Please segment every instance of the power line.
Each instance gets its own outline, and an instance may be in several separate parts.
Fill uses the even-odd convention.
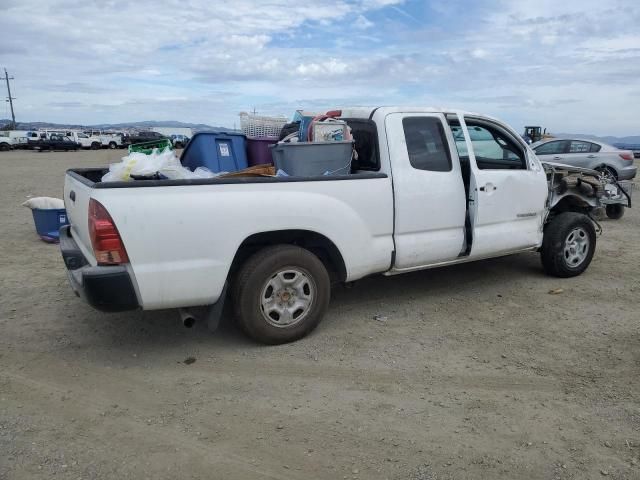
[[[14,113],[13,102],[12,102],[15,97],[11,97],[11,93],[9,80],[13,80],[15,78],[13,77],[9,77],[6,68],[4,69],[5,73],[5,78],[8,92],[8,96],[6,101],[9,102],[11,111],[12,119],[12,124],[11,128],[14,129],[16,128],[15,114]]]

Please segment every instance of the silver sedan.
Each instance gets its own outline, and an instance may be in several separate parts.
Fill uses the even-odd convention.
[[[610,145],[591,140],[563,139],[550,138],[535,143],[530,146],[541,160],[597,170],[608,173],[618,180],[629,180],[635,178],[637,169],[634,165],[634,156],[632,151],[620,150]]]

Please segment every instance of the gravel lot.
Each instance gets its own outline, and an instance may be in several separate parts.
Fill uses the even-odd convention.
[[[85,305],[71,292],[57,247],[38,240],[29,211],[20,205],[28,195],[61,196],[65,168],[108,164],[123,155],[122,151],[37,153],[14,151],[0,154],[0,240],[0,480],[9,479],[341,479],[640,479],[640,323],[639,303],[640,211],[629,209],[621,221],[602,220],[603,230],[591,268],[581,277],[563,280],[543,276],[537,255],[528,254],[389,278],[377,277],[364,280],[351,289],[335,288],[328,317],[312,335],[294,344],[267,348],[248,341],[227,318],[214,336],[201,324],[190,330],[183,329],[174,311],[103,314]]]

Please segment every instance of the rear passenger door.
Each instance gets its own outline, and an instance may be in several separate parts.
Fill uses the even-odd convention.
[[[600,146],[587,141],[575,140],[569,141],[568,150],[563,163],[574,166],[586,168],[591,168],[598,163],[596,153],[600,150]]]
[[[389,154],[392,159],[394,192],[395,196],[395,218],[394,223],[396,252],[395,267],[399,271],[451,260],[457,258],[464,246],[465,238],[464,230],[466,209],[465,193],[460,166],[451,133],[443,114],[411,113],[393,113],[386,116],[385,125],[388,142]]]

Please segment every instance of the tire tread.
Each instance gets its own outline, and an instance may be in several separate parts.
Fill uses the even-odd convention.
[[[554,276],[562,278],[567,278],[579,275],[585,271],[591,262],[593,255],[595,251],[596,241],[595,229],[592,221],[589,217],[583,214],[574,212],[565,212],[559,214],[548,223],[545,228],[542,246],[540,253],[543,268],[548,275]],[[564,260],[563,250],[564,242],[569,230],[578,226],[585,227],[589,235],[590,243],[588,255],[587,259],[577,268],[572,268],[568,266]]]
[[[330,294],[330,284],[328,272],[318,257],[308,250],[294,245],[285,244],[265,247],[248,258],[240,268],[232,283],[231,297],[237,322],[240,328],[249,336],[255,340],[263,343],[272,344],[286,343],[303,337],[315,328],[324,315],[328,306]],[[244,300],[250,300],[250,296],[256,293],[247,291],[258,270],[263,269],[265,264],[275,257],[289,257],[298,258],[301,263],[310,263],[311,267],[317,270],[316,274],[322,278],[315,278],[318,291],[316,295],[320,304],[319,309],[310,321],[306,321],[292,332],[285,329],[269,334],[262,331],[258,326],[254,325],[255,319],[251,311],[247,312]],[[288,261],[284,263],[296,264],[296,261]]]

